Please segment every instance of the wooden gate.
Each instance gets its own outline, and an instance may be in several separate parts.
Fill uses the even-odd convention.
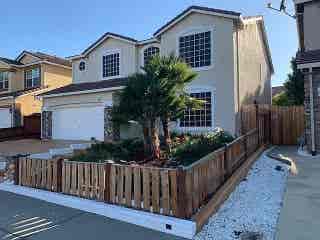
[[[28,116],[24,116],[24,121],[23,119],[24,125],[24,127],[25,135],[30,136],[36,137],[40,137],[41,133],[41,114],[35,114]]]

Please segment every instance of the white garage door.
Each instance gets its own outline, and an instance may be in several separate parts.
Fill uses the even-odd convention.
[[[10,111],[10,109],[6,108],[1,109],[0,107],[0,129],[3,128],[10,128],[12,126],[11,123],[12,117]]]
[[[52,117],[52,139],[77,140],[89,140],[92,138],[99,140],[104,140],[104,107],[82,107],[80,108],[73,108],[54,110]]]

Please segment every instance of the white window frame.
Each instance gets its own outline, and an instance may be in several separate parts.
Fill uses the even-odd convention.
[[[193,67],[192,69],[195,71],[206,71],[212,69],[214,66],[214,47],[215,49],[214,40],[214,26],[203,26],[199,27],[189,28],[177,34],[176,39],[176,56],[180,57],[179,41],[181,36],[182,37],[210,31],[211,45],[211,65],[207,66],[199,67]]]
[[[179,132],[185,132],[196,133],[209,132],[214,130],[215,128],[215,116],[216,96],[216,89],[210,86],[191,86],[187,88],[186,87],[186,92],[190,94],[193,93],[211,92],[211,115],[212,113],[211,119],[211,123],[212,121],[211,127],[181,127],[180,124],[180,119],[177,120],[176,125],[176,130]]]
[[[8,91],[10,88],[10,80],[9,82],[10,76],[10,72],[6,71],[2,71],[1,73],[0,71],[0,74],[5,74],[6,72],[8,79],[7,77],[7,81],[4,81],[3,79],[2,84],[2,88],[0,88],[0,91]],[[8,84],[8,88],[5,88],[5,82],[9,83]]]
[[[161,45],[158,43],[152,43],[154,44],[149,44],[143,47],[141,50],[140,57],[141,65],[143,68],[145,64],[144,61],[144,51],[149,48],[151,47],[155,47],[159,48],[159,53],[161,56]]]
[[[106,51],[104,52],[106,53],[102,54],[101,59],[101,71],[102,79],[104,80],[108,80],[112,79],[121,78],[122,76],[122,67],[121,60],[122,62],[121,50],[119,49],[114,49]],[[105,77],[103,75],[103,57],[104,57],[108,55],[116,54],[118,53],[119,55],[119,75],[115,76]]]
[[[40,67],[36,67],[36,68],[29,69],[24,71],[24,86],[25,84],[24,88],[27,89],[33,88],[36,87],[40,87],[41,85],[41,69]],[[39,85],[35,86],[34,79],[34,77],[32,75],[32,71],[36,69],[38,69],[39,73]],[[31,71],[31,76],[32,86],[27,86],[27,84],[26,73],[28,72]]]

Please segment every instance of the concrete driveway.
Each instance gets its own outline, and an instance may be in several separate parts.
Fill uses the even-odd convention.
[[[320,156],[316,157],[304,157],[297,154],[297,147],[278,147],[275,151],[277,155],[286,157],[294,161],[297,171],[297,175],[289,175],[287,189],[285,195],[283,207],[281,211],[278,227],[277,239],[282,240],[316,240],[320,239]]]
[[[79,141],[57,140],[53,140],[45,141],[34,139],[22,139],[24,140],[19,140],[0,142],[0,156],[13,156],[19,154],[31,154],[48,152],[50,150],[48,149],[57,148],[66,148],[70,146],[72,144],[84,143],[88,143],[90,141]]]
[[[0,239],[11,240],[23,239],[36,240],[68,240],[72,239],[81,240],[111,239],[124,240],[140,240],[144,239],[153,240],[183,240],[180,238],[165,234],[115,220],[69,208],[64,207],[52,204],[42,201],[6,192],[0,191]]]

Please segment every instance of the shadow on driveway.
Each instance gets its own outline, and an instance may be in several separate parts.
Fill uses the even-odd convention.
[[[158,232],[123,222],[69,208],[22,196],[2,191],[0,191],[0,239],[13,240],[23,239],[40,240],[68,240],[72,239],[83,240],[107,239],[128,240],[183,240],[181,238]]]

